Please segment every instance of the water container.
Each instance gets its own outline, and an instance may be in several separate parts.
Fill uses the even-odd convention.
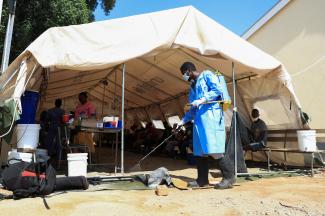
[[[117,128],[121,129],[122,127],[122,123],[123,125],[122,120],[118,120]]]
[[[112,122],[106,122],[102,125],[104,125],[104,128],[114,128],[112,124]]]
[[[67,154],[68,166],[68,176],[87,176],[87,155],[89,154],[85,153],[70,153],[72,154]]]
[[[16,128],[17,128],[17,148],[28,149],[36,149],[37,145],[38,147],[39,137],[40,125],[38,124],[18,124]]]
[[[17,121],[18,124],[33,124],[35,123],[35,119],[36,113],[39,97],[39,93],[35,91],[25,91],[25,92],[21,98],[22,109],[22,113],[20,116],[20,120]]]
[[[315,151],[317,150],[316,139],[316,131],[314,130],[298,130],[297,132],[298,142],[298,146],[299,150],[304,151]]]

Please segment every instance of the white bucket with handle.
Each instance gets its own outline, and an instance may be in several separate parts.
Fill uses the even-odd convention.
[[[299,150],[304,151],[315,151],[317,150],[316,139],[316,130],[298,130],[297,133],[298,142],[298,146]]]
[[[87,176],[87,163],[88,153],[70,153],[72,154],[67,154],[68,166],[68,176]]]
[[[40,125],[38,124],[18,124],[16,128],[17,128],[17,139],[18,143],[17,144],[17,148],[24,149],[36,149],[37,146],[39,141],[39,137]]]

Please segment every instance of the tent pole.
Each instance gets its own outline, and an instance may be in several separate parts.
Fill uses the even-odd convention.
[[[123,66],[122,77],[122,106],[121,113],[122,121],[121,138],[121,173],[123,176],[124,172],[124,128],[125,124],[124,113],[124,108],[125,92],[124,93],[125,87],[125,72],[126,66],[124,62]]]
[[[233,88],[233,105],[234,125],[234,152],[234,161],[235,173],[235,178],[237,178],[237,118],[236,120],[237,116],[236,97],[236,86],[235,73],[234,62],[232,62],[232,70]]]
[[[103,92],[102,103],[102,107],[101,116],[103,119],[104,115],[104,106],[105,102],[106,90],[106,85],[108,84],[107,81],[103,80],[102,79],[102,83],[104,87]]]
[[[116,101],[117,99],[116,100],[117,96],[116,98],[117,93],[116,95],[117,87],[116,89],[117,85],[117,83],[116,76],[117,78],[116,74],[117,72],[115,69],[114,80],[114,84],[115,82],[114,87],[114,102],[113,100],[114,106],[114,116],[116,115],[116,111],[117,103]],[[123,71],[122,72],[123,74]]]

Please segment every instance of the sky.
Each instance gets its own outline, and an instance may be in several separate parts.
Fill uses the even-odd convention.
[[[129,16],[169,9],[191,5],[227,28],[239,35],[241,35],[278,2],[280,0],[116,0],[115,6],[109,15],[106,17],[100,6],[96,7],[95,16],[96,21],[105,20]]]

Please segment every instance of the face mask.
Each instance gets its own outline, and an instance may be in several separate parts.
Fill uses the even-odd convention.
[[[189,81],[190,77],[187,73],[184,73],[183,76],[183,80],[188,81]]]
[[[254,122],[258,120],[260,118],[258,117],[256,118],[251,119],[254,121]]]

